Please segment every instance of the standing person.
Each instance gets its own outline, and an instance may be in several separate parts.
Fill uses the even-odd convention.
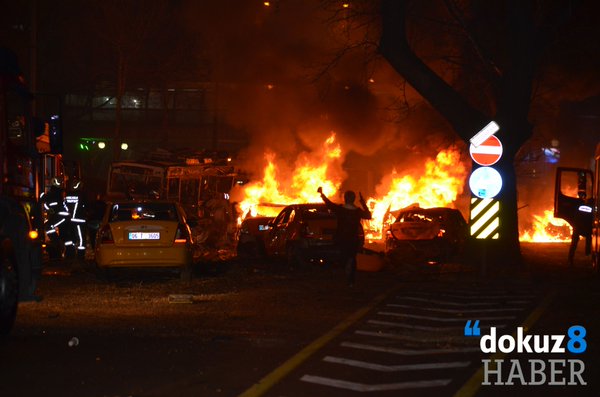
[[[593,204],[586,200],[586,192],[578,192],[579,203],[577,205],[577,210],[572,227],[572,234],[568,257],[568,265],[573,266],[574,257],[580,236],[585,237],[585,254],[589,255],[591,251],[591,238],[593,222],[592,207]]]
[[[43,208],[46,214],[44,224],[44,230],[49,243],[47,249],[51,259],[62,259],[64,251],[64,244],[66,236],[68,233],[68,223],[69,212],[65,202],[65,193],[63,187],[63,180],[57,176],[52,179],[52,184],[48,192],[40,194],[40,200],[43,204]]]
[[[74,177],[69,184],[69,190],[65,199],[67,207],[69,211],[69,234],[65,242],[67,249],[68,256],[81,261],[85,260],[85,254],[87,237],[85,201],[82,190],[82,183],[79,179]]]
[[[356,256],[362,243],[362,230],[361,219],[371,219],[371,213],[368,208],[361,193],[359,193],[360,202],[362,209],[353,205],[357,195],[351,190],[344,192],[344,205],[336,204],[330,201],[323,193],[320,186],[317,191],[329,209],[330,209],[336,214],[338,221],[335,240],[339,250],[340,260],[345,269],[348,285],[353,286],[355,280],[356,266]]]

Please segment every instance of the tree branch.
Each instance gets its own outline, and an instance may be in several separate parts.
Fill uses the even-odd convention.
[[[406,22],[407,0],[383,0],[381,12],[382,18],[382,32],[379,45],[379,52],[399,74],[437,110],[447,119],[455,131],[463,140],[468,141],[472,136],[489,122],[489,118],[468,104],[462,96],[434,72],[413,52],[408,43],[406,35]]]

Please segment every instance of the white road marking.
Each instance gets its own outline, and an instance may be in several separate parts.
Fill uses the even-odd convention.
[[[514,303],[523,304],[531,302],[529,301],[521,301],[499,302],[452,302],[443,300],[427,299],[426,298],[410,297],[397,297],[400,299],[410,300],[414,301],[425,302],[435,304],[450,306],[496,306],[501,304],[510,303]]]
[[[438,327],[422,326],[402,323],[385,321],[373,320],[369,320],[366,322],[377,325],[382,325],[396,327],[410,329],[425,331],[452,332],[450,331],[464,331],[464,326],[454,327]],[[498,325],[497,328],[501,328]],[[483,329],[485,327],[479,327]]]
[[[465,318],[449,318],[439,317],[425,316],[409,314],[393,312],[377,312],[381,315],[391,316],[411,318],[435,321],[446,322],[465,322]],[[517,318],[514,316],[498,316],[496,317],[478,317],[477,319],[482,321],[505,320],[512,319],[510,320]]]
[[[301,379],[302,381],[312,383],[338,388],[360,392],[371,392],[419,388],[442,387],[448,385],[451,381],[451,379],[438,379],[432,380],[379,384],[366,384],[312,375],[304,375]]]
[[[522,308],[505,308],[483,309],[444,309],[425,307],[412,306],[408,305],[396,304],[387,304],[387,306],[392,307],[405,308],[418,310],[433,311],[447,313],[471,313],[494,312],[517,311],[522,311]]]
[[[526,298],[534,298],[537,296],[535,294],[531,294],[525,293],[524,294],[516,293],[512,294],[508,293],[497,294],[489,293],[483,291],[475,293],[465,293],[459,292],[459,294],[455,293],[440,293],[432,294],[427,292],[423,292],[416,291],[410,293],[412,294],[423,295],[441,297],[445,297],[463,299],[470,299],[482,297],[488,299],[503,299]],[[400,298],[403,296],[397,296]]]
[[[427,338],[423,336],[414,337],[405,335],[401,335],[393,333],[388,333],[376,331],[370,331],[356,330],[355,333],[359,335],[363,335],[376,337],[413,342],[423,343],[440,342],[446,342],[444,343],[453,342],[455,343],[460,342],[463,344],[472,344],[476,343],[479,344],[479,338],[465,338],[463,334],[451,335],[443,336],[435,336]]]
[[[481,352],[480,347],[464,347],[449,349],[423,349],[421,350],[392,348],[383,346],[370,345],[350,342],[343,342],[339,345],[345,347],[363,350],[374,351],[407,356],[413,356],[437,354],[466,353],[477,352]]]
[[[467,367],[472,363],[468,361],[444,362],[414,364],[400,365],[384,365],[362,361],[330,356],[325,356],[322,361],[331,363],[335,363],[355,367],[373,370],[383,372],[395,372],[406,371],[439,369],[462,368]]]

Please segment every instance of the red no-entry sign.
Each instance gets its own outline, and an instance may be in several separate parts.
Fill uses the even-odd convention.
[[[496,136],[492,135],[484,141],[478,146],[471,144],[469,149],[471,157],[473,161],[482,166],[489,166],[495,164],[499,160],[501,156],[503,151],[501,142]]]

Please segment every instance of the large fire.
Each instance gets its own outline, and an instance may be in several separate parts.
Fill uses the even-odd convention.
[[[344,160],[342,149],[336,138],[335,133],[331,133],[318,150],[302,153],[293,164],[277,157],[274,153],[268,152],[264,155],[265,164],[262,179],[244,186],[243,197],[240,201],[241,216],[276,216],[285,205],[296,203],[321,202],[317,189],[320,185],[328,197],[335,198],[346,176],[341,166]],[[415,204],[425,208],[434,207],[455,207],[456,200],[463,191],[468,174],[467,166],[461,162],[459,149],[454,146],[439,152],[435,159],[426,159],[421,169],[414,169],[411,174],[400,174],[394,168],[380,183],[376,188],[377,196],[366,198],[367,203],[372,213],[372,220],[364,222],[367,240],[381,240],[384,229],[395,220],[390,212]],[[539,242],[553,242],[568,241],[571,231],[570,226],[563,220],[554,218],[551,210],[547,210],[541,215],[534,215],[531,229],[521,231],[520,241]]]
[[[291,176],[285,178],[279,174],[288,165],[285,161],[277,158],[273,153],[265,153],[265,165],[262,179],[246,186],[240,206],[243,216],[250,215],[276,216],[283,205],[295,203],[321,202],[317,189],[320,185],[327,197],[335,197],[339,192],[340,187],[346,176],[341,167],[344,159],[341,148],[332,132],[319,150],[309,153],[303,153],[295,162]],[[393,169],[377,188],[378,196],[365,199],[372,212],[372,219],[364,224],[368,239],[381,239],[384,225],[391,222],[390,212],[416,203],[424,207],[448,206],[452,207],[458,195],[462,193],[467,170],[460,160],[460,152],[455,146],[439,153],[435,159],[426,159],[422,171],[415,171],[414,175],[400,175]]]
[[[534,215],[531,229],[526,230],[521,233],[519,239],[525,242],[561,242],[570,241],[572,229],[568,222],[562,219],[554,218],[552,210],[545,210],[542,215]]]
[[[322,187],[325,195],[331,195],[338,191],[345,175],[341,169],[342,155],[341,149],[335,138],[333,132],[326,140],[320,150],[308,153],[303,153],[299,156],[291,171],[283,159],[278,159],[274,153],[265,153],[266,165],[263,172],[263,179],[250,184],[244,189],[244,197],[239,205],[243,216],[251,215],[276,216],[284,205],[295,203],[321,202],[320,196],[317,192],[318,187]]]

